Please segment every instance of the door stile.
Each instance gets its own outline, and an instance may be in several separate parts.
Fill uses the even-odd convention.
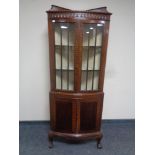
[[[75,92],[79,92],[81,87],[81,74],[82,58],[82,40],[83,42],[82,31],[81,22],[77,22],[76,24],[77,28],[75,34],[75,47],[74,62],[75,69],[74,76],[74,86],[75,86],[74,88]]]
[[[50,84],[51,88],[50,86],[51,90],[50,91],[56,90],[55,89],[56,87],[55,82],[56,84],[56,80],[55,76],[52,75],[55,75],[55,53],[54,49],[55,41],[54,37],[55,39],[54,34],[54,27],[52,23],[52,21],[49,17],[48,19],[48,29],[49,45],[49,53],[50,69]]]
[[[76,124],[77,120],[77,104],[75,100],[73,98],[72,100],[72,132],[75,133],[77,129],[77,122]]]
[[[80,131],[80,103],[78,99],[76,100],[77,110],[77,126],[76,133],[79,133]]]
[[[107,53],[108,39],[109,27],[110,21],[106,21],[104,25],[103,34],[102,39],[103,37],[102,42],[102,46],[101,59],[100,70],[99,81],[99,85],[98,87],[100,91],[103,91],[104,79],[105,71],[106,59]]]

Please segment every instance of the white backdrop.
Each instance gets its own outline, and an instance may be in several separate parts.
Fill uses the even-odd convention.
[[[49,9],[51,4],[53,4],[71,9],[82,10],[105,6],[107,6],[108,10],[114,14],[111,17],[111,22],[110,29],[108,50],[106,70],[104,90],[105,94],[104,102],[103,119],[132,119],[135,117],[134,84],[134,41],[134,0],[88,0],[82,1],[84,0],[20,0],[20,83],[19,81],[20,87],[20,110],[19,114],[20,120],[49,120],[49,82],[49,62],[48,47],[47,16],[45,11]]]

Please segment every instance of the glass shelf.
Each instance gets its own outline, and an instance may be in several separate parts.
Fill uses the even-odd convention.
[[[65,71],[75,71],[72,69],[68,69],[70,70],[66,69],[56,69],[56,71],[62,71],[60,70]]]
[[[82,71],[101,71],[99,70],[94,70],[92,69],[93,70],[88,69],[90,70],[85,69],[83,70],[82,68]]]
[[[73,47],[73,48],[75,47],[71,45],[55,45],[55,48],[62,48],[60,47],[64,48],[67,48],[69,46],[69,47]]]
[[[100,46],[88,45],[90,46],[86,45],[88,46],[83,46],[83,48],[89,48],[87,47],[92,48],[103,48]]]

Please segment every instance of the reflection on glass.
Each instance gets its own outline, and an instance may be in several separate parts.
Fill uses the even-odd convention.
[[[56,82],[56,89],[67,90],[73,90],[74,88],[74,24],[68,23],[56,23],[52,21],[54,26],[55,38],[55,56]]]
[[[82,69],[81,86],[81,90],[98,90],[99,79],[100,63],[101,56],[102,42],[102,36],[104,24],[84,24],[83,37],[83,45],[82,62]]]

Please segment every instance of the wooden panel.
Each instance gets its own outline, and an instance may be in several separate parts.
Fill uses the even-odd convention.
[[[54,94],[50,92],[49,94],[50,106],[50,126],[52,130],[55,130],[55,107]]]
[[[56,82],[55,76],[52,75],[55,75],[55,66],[54,51],[54,41],[55,43],[54,36],[54,29],[51,21],[48,17],[48,31],[49,45],[49,54],[50,68],[50,87],[52,91],[55,89],[55,84],[56,86],[55,80]],[[49,15],[48,16],[49,18]]]
[[[76,37],[75,42],[75,50],[74,59],[75,67],[74,80],[75,84],[74,82],[75,87],[74,88],[75,92],[79,92],[80,90],[81,80],[80,76],[81,78],[81,70],[82,54],[82,46],[80,46],[82,43],[82,36],[81,23],[79,22],[80,23],[76,23],[76,30],[75,35],[76,33],[75,39]]]
[[[56,106],[56,131],[67,132],[72,132],[72,102],[70,101],[65,101],[57,100],[55,104]]]
[[[96,129],[96,122],[97,106],[97,102],[81,102],[80,105],[80,131],[82,132],[87,131],[91,131]]]

